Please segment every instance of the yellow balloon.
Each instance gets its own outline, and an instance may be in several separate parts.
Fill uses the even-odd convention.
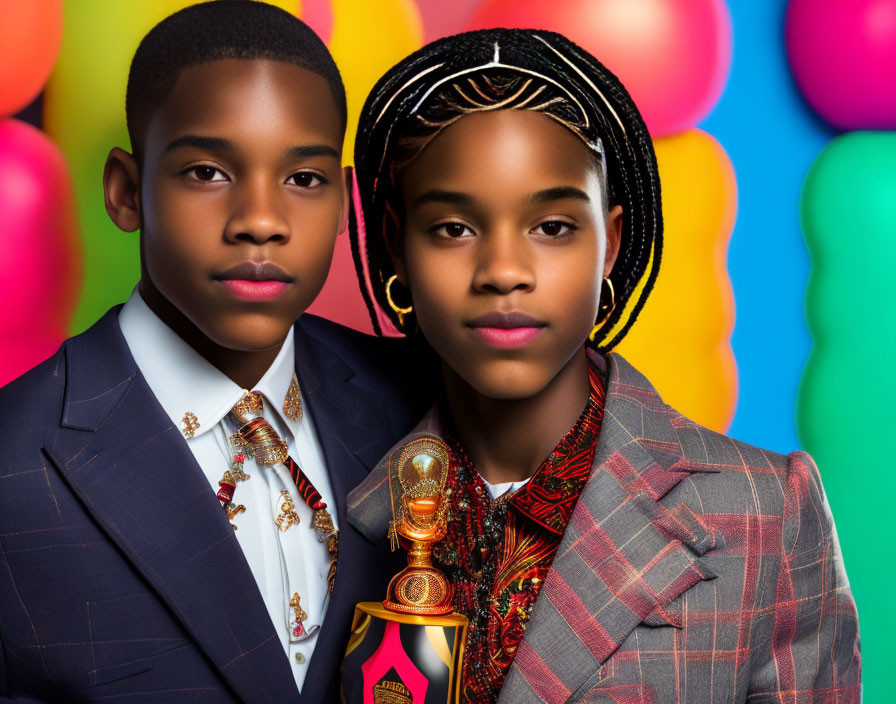
[[[124,108],[127,77],[131,60],[140,40],[157,23],[174,12],[195,2],[188,0],[143,0],[127,2],[113,2],[109,0],[69,0],[65,3],[62,47],[44,95],[44,128],[67,157],[72,170],[85,259],[84,285],[72,325],[72,333],[81,332],[111,306],[126,299],[139,278],[138,237],[120,232],[110,221],[105,211],[101,182],[104,163],[110,147],[129,147]],[[300,11],[299,0],[282,0],[273,3],[294,14]]]
[[[733,295],[726,265],[727,249],[736,214],[736,183],[733,168],[722,147],[708,134],[698,129],[692,129],[682,134],[654,140],[662,188],[665,229],[661,268],[655,287],[635,324],[617,350],[642,371],[658,389],[665,402],[696,422],[722,432],[726,431],[734,414],[737,398],[737,372],[730,341],[734,320]]]
[[[349,165],[353,160],[353,150],[358,118],[365,99],[379,78],[397,62],[423,45],[423,27],[419,11],[413,0],[340,0],[332,2],[333,26],[329,47],[340,70],[347,91],[348,123],[343,161]]]

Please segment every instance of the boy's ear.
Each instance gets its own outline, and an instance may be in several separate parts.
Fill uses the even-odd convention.
[[[609,210],[606,223],[606,250],[603,277],[607,278],[611,272],[619,253],[621,243],[623,220],[623,210],[621,205],[617,205]]]
[[[348,227],[350,211],[354,206],[353,199],[354,195],[353,186],[353,170],[351,166],[347,166],[343,168],[343,207],[341,215],[338,233],[343,233],[348,231]]]
[[[118,228],[126,232],[133,232],[139,229],[141,221],[140,212],[140,193],[139,170],[134,156],[120,148],[116,147],[110,151],[106,161],[103,176],[103,183],[106,211]]]

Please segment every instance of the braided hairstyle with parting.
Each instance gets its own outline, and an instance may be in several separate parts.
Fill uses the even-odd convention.
[[[660,187],[654,150],[645,124],[627,91],[613,74],[588,53],[560,34],[538,30],[493,29],[469,32],[437,40],[404,59],[379,80],[363,107],[355,144],[355,165],[363,224],[353,208],[350,217],[352,255],[374,329],[382,335],[376,308],[380,308],[400,331],[403,325],[386,301],[386,282],[394,272],[386,240],[388,229],[401,221],[398,176],[402,168],[446,127],[467,114],[483,110],[520,109],[539,111],[575,133],[601,162],[608,207],[623,206],[623,231],[619,254],[611,275],[616,305],[592,342],[600,352],[609,351],[622,339],[639,314],[655,282],[661,258],[663,228]],[[362,243],[361,226],[367,233]]]

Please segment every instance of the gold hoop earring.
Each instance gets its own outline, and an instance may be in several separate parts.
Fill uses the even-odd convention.
[[[611,316],[615,308],[615,291],[611,280],[608,276],[604,281],[610,293],[610,303],[607,305],[599,305],[599,313],[603,313],[600,318],[594,326],[588,337],[589,341],[593,342],[597,334]]]
[[[388,304],[392,310],[396,313],[400,325],[403,325],[404,316],[412,312],[414,307],[412,305],[405,308],[399,307],[394,301],[391,294],[391,286],[397,279],[397,275],[393,274],[387,281],[385,288],[385,291]]]

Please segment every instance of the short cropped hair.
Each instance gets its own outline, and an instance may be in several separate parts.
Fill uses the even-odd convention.
[[[165,18],[145,36],[138,47],[130,66],[126,95],[126,119],[131,144],[139,163],[142,157],[146,129],[153,114],[170,95],[180,74],[188,67],[216,60],[231,59],[251,60],[256,59],[279,61],[293,64],[323,77],[329,84],[344,132],[347,119],[346,96],[340,73],[327,47],[309,26],[280,8],[252,0],[216,0],[190,6]]]

